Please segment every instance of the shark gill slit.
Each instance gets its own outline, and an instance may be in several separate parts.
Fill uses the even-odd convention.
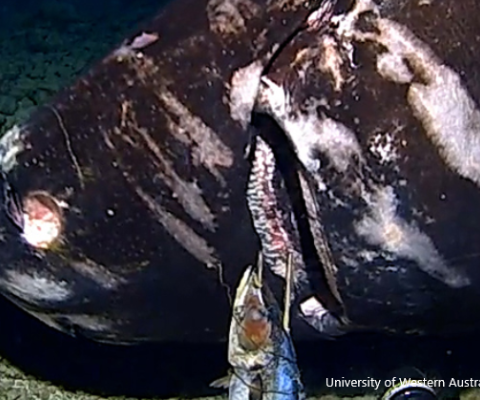
[[[269,146],[261,137],[257,136],[254,151],[252,165],[247,188],[247,199],[254,226],[261,243],[263,258],[266,265],[270,270],[277,270],[276,266],[281,266],[284,261],[286,262],[286,256],[291,249],[288,237],[281,223],[273,190],[273,180],[275,169],[275,161],[273,153]]]
[[[247,199],[254,227],[261,243],[265,266],[273,272],[285,269],[289,251],[293,256],[298,255],[303,263],[304,270],[299,271],[298,265],[293,265],[294,282],[298,283],[297,276],[302,272],[308,287],[304,290],[313,291],[325,308],[337,315],[342,313],[343,309],[341,302],[334,294],[328,283],[327,273],[318,257],[309,221],[305,216],[307,212],[307,207],[301,194],[301,186],[297,172],[299,164],[286,136],[276,122],[268,115],[255,113],[252,120],[255,131],[250,174],[247,189]],[[295,219],[294,224],[299,236],[298,241],[295,245],[285,227],[279,212],[279,207],[273,184],[275,172],[279,172],[284,182],[287,195]]]

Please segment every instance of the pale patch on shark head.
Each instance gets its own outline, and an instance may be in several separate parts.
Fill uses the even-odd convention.
[[[399,158],[398,145],[398,141],[394,134],[390,132],[384,133],[379,133],[373,136],[370,141],[368,149],[373,154],[378,158],[381,164],[393,163]]]
[[[261,105],[277,122],[288,136],[294,147],[300,161],[310,173],[316,173],[320,167],[319,153],[325,154],[334,167],[339,172],[344,172],[348,167],[353,156],[361,157],[361,149],[354,133],[344,125],[328,117],[319,116],[314,106],[308,107],[306,112],[295,109],[288,93],[285,88],[266,77],[262,77],[264,85],[259,95]]]
[[[77,326],[83,329],[99,332],[108,331],[112,330],[112,321],[110,321],[106,318],[101,316],[90,315],[84,314],[65,315],[64,318],[69,321],[73,325]]]
[[[449,286],[457,288],[468,285],[470,280],[458,271],[449,267],[439,253],[431,239],[419,228],[415,222],[409,222],[400,217],[397,212],[397,201],[393,188],[388,186],[380,189],[375,193],[365,196],[370,209],[369,214],[363,216],[354,226],[356,233],[365,239],[369,244],[379,246],[384,250],[401,258],[405,258],[414,261],[422,271]]]
[[[3,172],[7,173],[14,168],[17,162],[17,155],[22,152],[26,148],[22,140],[22,128],[17,125],[15,126],[3,134],[3,135],[0,139],[0,167]]]
[[[70,285],[66,281],[54,279],[55,277],[45,273],[40,273],[37,271],[22,272],[11,270],[5,270],[5,278],[0,279],[0,285],[9,293],[27,302],[36,304],[46,302],[61,302],[69,299],[74,294]]]
[[[210,29],[220,36],[236,36],[246,31],[246,22],[261,11],[259,6],[250,0],[210,0],[207,5],[207,16],[209,21]]]
[[[459,74],[437,57],[431,48],[404,26],[386,18],[378,18],[376,22],[378,33],[353,32],[352,36],[361,41],[372,41],[380,44],[388,50],[377,56],[377,69],[380,75],[391,81],[408,85],[407,100],[413,113],[423,126],[426,134],[450,168],[461,176],[480,186],[480,110],[468,92]],[[420,78],[420,82],[413,80],[414,76]]]
[[[406,64],[404,59],[397,54],[394,54],[387,52],[380,54],[377,58],[377,69],[380,74],[384,77],[395,82],[400,83],[409,83],[414,78],[412,73]]]
[[[434,144],[438,146],[439,152],[452,169],[462,176],[480,186],[480,112],[462,84],[459,76],[446,66],[438,68],[434,79],[428,85],[412,84],[408,94],[408,99],[415,114],[423,125],[427,134]]]
[[[246,66],[235,71],[232,76],[230,84],[230,98],[229,100],[230,114],[233,120],[238,121],[244,129],[249,125],[251,117],[252,111],[254,107],[258,91],[260,85],[261,75],[263,71],[263,65],[261,61],[257,60]]]

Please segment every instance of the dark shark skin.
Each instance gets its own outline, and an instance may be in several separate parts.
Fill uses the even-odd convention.
[[[316,240],[318,253],[330,278],[331,292],[340,299],[343,309],[338,315],[340,328],[346,331],[375,330],[403,333],[447,334],[478,330],[480,326],[480,271],[478,267],[480,250],[480,189],[480,87],[479,83],[480,59],[480,3],[474,0],[343,2],[335,16],[296,36],[273,63],[259,101],[259,110],[273,117],[288,136],[303,166],[299,171],[303,184],[302,194],[310,213],[310,228]],[[289,99],[284,102],[280,99],[286,93]],[[350,15],[342,19],[339,14]]]
[[[232,116],[229,103],[232,75],[256,60],[261,69],[269,62],[275,51],[305,21],[315,2],[264,0],[184,0],[173,2],[70,87],[59,94],[51,104],[41,108],[22,126],[7,132],[0,145],[0,158],[4,174],[1,222],[0,261],[0,289],[3,294],[27,311],[51,326],[71,334],[106,342],[127,343],[149,340],[209,341],[226,339],[229,313],[227,287],[235,287],[245,265],[254,262],[258,249],[258,241],[250,219],[245,194],[249,168],[244,152],[249,142],[248,120]],[[60,236],[48,246],[31,245],[33,238],[25,233],[26,223],[22,215],[22,202],[39,192],[45,204],[54,210],[62,225]]]

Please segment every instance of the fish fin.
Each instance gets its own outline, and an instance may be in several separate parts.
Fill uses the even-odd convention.
[[[228,373],[228,375],[215,380],[212,382],[211,382],[209,386],[215,388],[224,389],[228,389],[230,384],[231,377],[231,373]]]

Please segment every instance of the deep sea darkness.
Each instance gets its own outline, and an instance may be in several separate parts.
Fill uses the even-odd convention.
[[[208,383],[224,375],[228,369],[226,344],[199,345],[185,344],[144,345],[135,347],[115,347],[72,338],[52,330],[0,297],[0,355],[33,376],[51,381],[72,390],[79,389],[96,394],[138,396],[201,396],[221,393],[208,387]],[[152,14],[163,2],[153,0],[0,0],[0,131],[6,130],[19,118],[25,117],[27,110],[45,101],[60,87],[69,83],[94,61],[99,59],[115,45],[143,19]],[[458,339],[426,338],[403,338],[374,335],[356,335],[336,340],[297,344],[298,358],[304,381],[310,393],[323,393],[326,378],[365,378],[388,379],[400,369],[416,368],[428,377],[469,379],[480,378],[480,344],[477,336]],[[351,394],[348,390],[336,390],[339,395]],[[443,392],[449,398],[455,398],[453,393]]]
[[[212,395],[223,393],[208,387],[209,383],[225,374],[228,368],[226,344],[201,345],[187,344],[148,344],[130,347],[105,345],[71,337],[47,327],[2,298],[0,302],[0,314],[2,321],[0,332],[0,355],[27,373],[44,380],[49,380],[73,391],[80,390],[103,395],[122,395],[136,397],[194,397]],[[325,386],[326,379],[365,379],[371,377],[384,380],[399,375],[405,377],[404,371],[424,374],[427,378],[446,379],[475,379],[480,377],[480,364],[477,356],[480,352],[480,346],[477,336],[448,339],[436,338],[403,338],[364,334],[345,337],[337,340],[297,343],[296,348],[303,380],[310,394],[332,393]],[[352,392],[347,389],[336,389],[335,393],[339,395],[349,395],[362,393],[362,389]],[[448,399],[456,398],[455,393],[447,389],[442,392]]]

